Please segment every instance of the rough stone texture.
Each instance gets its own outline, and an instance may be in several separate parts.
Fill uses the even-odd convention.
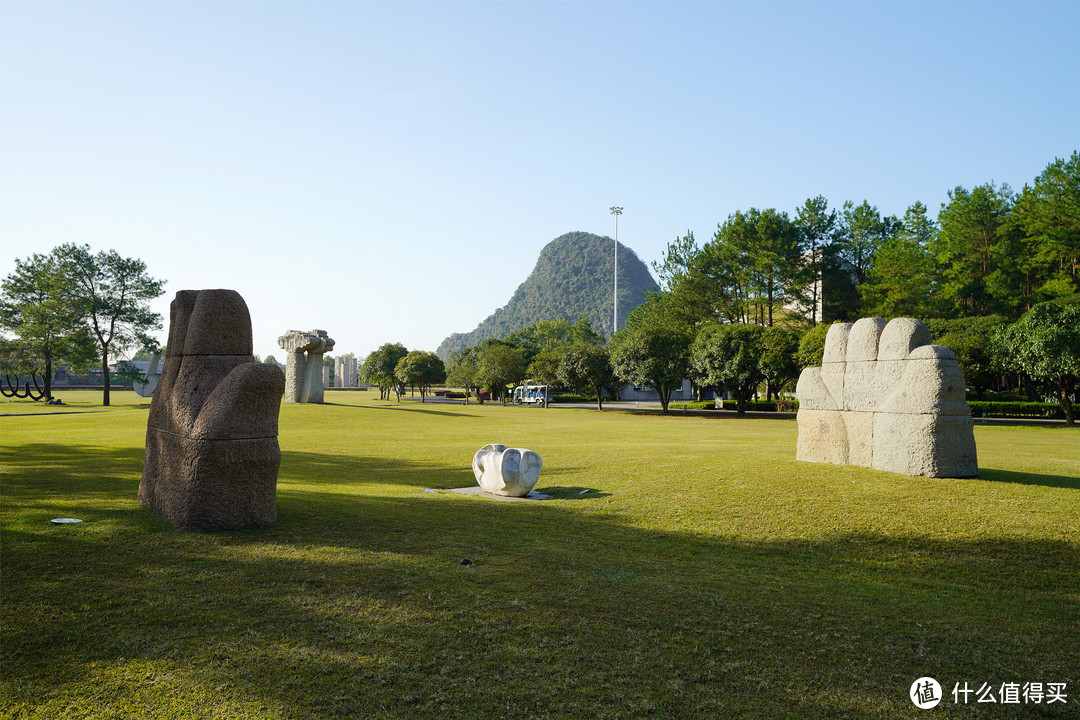
[[[329,337],[326,331],[317,329],[309,332],[291,330],[277,339],[280,347],[287,351],[285,377],[285,403],[322,403],[324,398],[323,355],[334,348],[335,341]]]
[[[171,306],[168,351],[151,404],[146,437],[146,457],[137,500],[180,530],[210,531],[266,526],[276,521],[276,480],[281,457],[277,439],[279,402],[286,382],[277,367],[256,362],[251,353],[251,324],[246,305],[239,294],[230,290],[179,291]]]
[[[542,469],[542,460],[538,454],[530,450],[513,448],[500,444],[489,444],[481,448],[474,456],[472,464],[473,471],[479,485],[485,492],[501,496],[522,497],[530,492],[538,480]]]
[[[335,372],[334,377],[335,387],[344,388],[357,387],[357,358],[339,357],[335,359]]]
[[[799,399],[797,460],[857,465],[905,474],[938,477],[974,477],[978,471],[971,413],[965,399],[965,383],[954,354],[946,347],[930,345],[929,332],[920,321],[901,317],[887,323],[882,318],[866,318],[852,324],[834,324],[828,331],[822,366],[804,369],[795,391]]]

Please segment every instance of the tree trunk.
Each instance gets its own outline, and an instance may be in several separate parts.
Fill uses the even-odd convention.
[[[602,404],[602,387],[595,387],[597,395],[598,407],[598,411],[603,411]]]
[[[111,379],[108,364],[108,351],[107,347],[103,347],[102,352],[102,367],[104,383],[103,402],[103,406],[110,406],[110,391]]]
[[[1064,381],[1059,384],[1059,402],[1064,412],[1066,424],[1068,426],[1075,426],[1075,419],[1070,395],[1075,389],[1075,384],[1070,388]]]
[[[44,398],[47,402],[52,400],[51,386],[52,374],[52,361],[51,354],[47,353],[45,360],[44,391]]]

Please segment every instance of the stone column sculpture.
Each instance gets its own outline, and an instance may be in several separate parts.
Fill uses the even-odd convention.
[[[357,386],[357,362],[356,358],[344,357],[339,357],[335,359],[335,369],[334,386],[340,388],[349,388]]]
[[[324,398],[323,372],[323,355],[334,348],[335,342],[324,330],[315,330],[308,332],[290,330],[284,335],[278,338],[279,347],[287,351],[285,378],[286,380],[285,403],[322,403]]]
[[[179,530],[213,531],[272,525],[276,519],[276,481],[281,457],[277,438],[279,408],[285,380],[277,366],[258,363],[252,355],[251,321],[246,304],[237,292],[230,290],[179,291],[171,304],[168,349],[151,405],[147,425],[145,462],[137,500]]]
[[[837,323],[828,330],[822,366],[804,369],[795,391],[799,400],[797,460],[864,466],[897,473],[935,477],[974,477],[978,471],[972,417],[965,399],[965,383],[954,353],[944,346],[931,345],[928,329],[916,319],[898,318],[888,322],[880,318],[864,318],[853,324]]]

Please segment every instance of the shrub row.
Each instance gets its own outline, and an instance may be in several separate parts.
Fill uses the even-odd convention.
[[[779,402],[781,406],[778,410],[776,401],[747,401],[746,410],[751,411],[780,412],[792,412],[798,410],[798,401],[790,398],[785,398]],[[712,410],[717,409],[714,401],[694,401],[690,402],[670,402],[670,409],[691,410]],[[724,404],[724,410],[734,410],[736,406],[735,400],[726,400]]]
[[[556,403],[577,403],[590,402],[595,403],[597,398],[595,393],[587,394],[559,393],[552,396],[550,401]],[[612,398],[609,394],[604,394],[604,402],[610,401]]]
[[[1063,419],[1064,413],[1060,405],[1056,403],[1024,402],[983,401],[969,400],[968,404],[974,417],[1005,417],[1025,417]]]
[[[974,417],[986,417],[1017,418],[1040,418],[1063,419],[1064,413],[1060,405],[1055,403],[996,401],[980,401],[970,400],[968,404]],[[692,402],[672,402],[669,407],[674,410],[716,410],[714,401]],[[777,403],[772,401],[748,401],[745,408],[749,411],[760,411],[773,412],[777,411]],[[798,400],[785,399],[781,401],[781,411],[796,411],[798,407]],[[724,402],[724,409],[731,410],[735,409],[735,402],[729,400]]]

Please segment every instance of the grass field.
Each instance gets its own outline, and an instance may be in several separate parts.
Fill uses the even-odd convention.
[[[969,480],[913,478],[864,469],[794,462],[797,425],[791,420],[684,417],[604,411],[380,402],[363,393],[330,393],[324,406],[282,406],[277,524],[270,529],[209,534],[177,533],[134,501],[141,471],[147,408],[144,400],[118,391],[110,412],[0,418],[0,540],[2,544],[2,718],[727,718],[1078,717],[1080,708],[1080,431],[1064,428],[977,426],[981,477]],[[544,502],[499,502],[442,491],[474,484],[469,461],[488,442],[532,448],[545,460],[539,489],[555,497]],[[955,704],[951,689],[966,682],[973,688],[1015,682],[1067,683],[1067,704]],[[947,698],[933,711],[917,710],[908,698],[909,686],[922,675],[938,679]],[[51,526],[58,515],[83,518],[79,526]]]

